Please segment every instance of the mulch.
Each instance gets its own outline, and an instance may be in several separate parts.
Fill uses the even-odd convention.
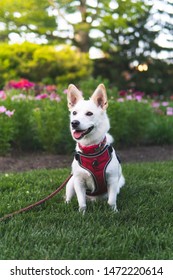
[[[73,159],[73,155],[69,156],[70,155],[54,155],[43,153],[16,153],[4,157],[0,157],[0,172],[19,172],[36,169],[54,169],[59,168],[70,167]],[[173,145],[166,145],[162,146],[154,146],[136,147],[117,150],[117,152],[121,159],[121,163],[128,163],[147,162],[164,161],[173,160]]]

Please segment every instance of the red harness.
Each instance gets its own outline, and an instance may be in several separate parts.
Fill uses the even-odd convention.
[[[105,146],[106,141],[106,137],[99,145],[95,145],[87,147],[82,147],[84,146],[79,145],[79,148],[83,151],[81,152],[76,152],[75,157],[81,167],[87,170],[92,176],[94,180],[95,185],[95,189],[92,193],[90,189],[86,191],[86,194],[90,196],[95,196],[107,193],[106,171],[107,166],[111,160],[112,158],[112,153],[113,149],[111,146],[107,145]]]

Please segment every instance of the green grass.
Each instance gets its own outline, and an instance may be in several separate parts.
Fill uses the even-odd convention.
[[[52,199],[40,206],[26,213],[21,214],[0,223],[0,259],[26,259],[30,260],[37,259],[135,259],[173,259],[173,201],[172,197],[173,189],[173,161],[168,162],[131,164],[127,164],[123,166],[124,173],[126,178],[126,185],[122,190],[118,198],[118,203],[119,213],[113,213],[109,208],[106,202],[88,203],[88,208],[86,213],[83,217],[78,211],[78,205],[75,197],[70,205],[64,205],[64,190]],[[34,202],[46,196],[57,188],[69,174],[69,169],[44,170],[13,174],[0,174],[0,216],[18,209]]]

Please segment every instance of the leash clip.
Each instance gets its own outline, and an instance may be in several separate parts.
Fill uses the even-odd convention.
[[[94,160],[92,164],[93,168],[97,167],[99,164],[100,163],[96,160]]]

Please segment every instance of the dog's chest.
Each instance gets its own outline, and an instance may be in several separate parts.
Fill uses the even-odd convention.
[[[87,171],[91,174],[94,181],[95,186],[95,190],[92,192],[88,190],[87,195],[91,196],[95,196],[103,194],[107,192],[106,170],[107,167],[112,158],[112,147],[108,146],[104,146],[106,147],[100,152],[95,154],[86,154],[79,152],[78,151],[75,155],[75,159],[79,162],[78,163],[83,169]]]

